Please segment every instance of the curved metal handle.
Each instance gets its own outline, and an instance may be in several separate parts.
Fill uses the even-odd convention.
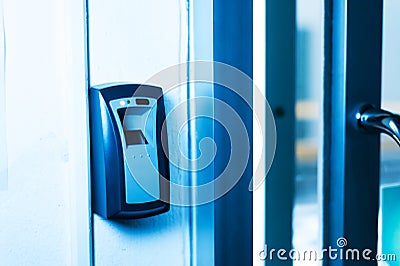
[[[357,115],[357,124],[360,129],[364,129],[368,132],[376,132],[385,133],[393,138],[400,147],[400,115],[394,114],[388,111],[373,107],[372,105],[364,105],[361,109]]]

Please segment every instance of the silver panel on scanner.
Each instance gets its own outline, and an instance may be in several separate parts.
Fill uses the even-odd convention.
[[[157,150],[156,134],[157,100],[152,98],[140,97],[113,100],[109,102],[117,122],[119,131],[122,139],[124,160],[125,180],[126,203],[131,204],[135,204],[154,201],[160,199],[160,191]]]

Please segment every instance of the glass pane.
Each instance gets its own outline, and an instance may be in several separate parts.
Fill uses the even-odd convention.
[[[381,261],[379,265],[398,265],[398,260],[400,260],[400,246],[399,246],[400,232],[400,149],[393,140],[388,137],[383,135],[381,138],[381,197],[379,246],[381,254],[386,256],[387,262]],[[400,19],[399,15],[400,11],[400,2],[396,0],[384,0],[383,53],[382,90],[382,107],[387,110],[400,114],[400,78],[399,74],[400,64],[400,34]],[[393,261],[389,254],[397,254],[397,261]]]
[[[323,1],[315,0],[297,0],[296,61],[296,125],[297,129],[296,142],[296,163],[295,196],[295,205],[293,215],[294,220],[293,228],[294,232],[293,241],[293,247],[297,250],[318,250],[320,247],[320,209],[318,191],[318,185],[319,167],[318,160],[321,149],[321,126],[322,120],[321,111],[322,107],[323,65]],[[320,265],[320,262],[303,260],[301,261],[294,261],[294,265]]]

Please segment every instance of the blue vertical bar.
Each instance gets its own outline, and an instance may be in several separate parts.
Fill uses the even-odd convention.
[[[236,265],[240,266],[247,265],[252,265],[252,224],[253,206],[252,194],[249,190],[249,184],[252,177],[252,149],[251,147],[248,165],[240,180],[233,189],[215,202],[215,265]],[[253,5],[251,0],[214,0],[213,7],[214,12],[213,16],[214,24],[213,30],[214,42],[214,60],[228,64],[239,69],[252,78],[253,56],[252,48],[253,44],[253,17],[252,13]],[[252,146],[252,131],[253,125],[251,108],[236,94],[216,84],[214,94],[215,98],[229,104],[239,115],[244,123]],[[215,160],[215,177],[220,174],[229,159],[230,149],[229,139],[223,127],[216,122],[215,127],[215,138],[217,149],[217,154]],[[246,98],[252,99],[252,85],[244,89],[247,93]],[[216,117],[221,110],[216,104],[215,111]],[[214,74],[216,79],[221,75],[217,70]],[[218,186],[214,189],[218,191]]]
[[[356,112],[361,105],[368,103],[380,107],[381,81],[382,27],[382,0],[367,0],[363,1],[353,0],[328,0],[324,2],[326,7],[325,28],[325,48],[324,121],[324,198],[323,237],[324,248],[330,246],[338,249],[345,253],[348,248],[361,250],[368,249],[372,250],[371,259],[377,251],[379,193],[379,136],[363,134],[358,131],[354,123]],[[378,265],[376,260],[367,260],[362,257],[358,260],[340,259],[333,260],[325,257],[324,265]],[[341,247],[344,242],[337,242],[341,238],[347,239],[347,245]]]
[[[277,143],[274,161],[266,179],[266,243],[270,249],[278,249],[283,248],[290,251],[292,244],[292,216],[294,193],[295,163],[295,50],[296,0],[266,0],[266,96],[269,103],[274,114],[277,134]],[[267,261],[267,265],[292,265],[292,260],[280,260],[271,258]]]

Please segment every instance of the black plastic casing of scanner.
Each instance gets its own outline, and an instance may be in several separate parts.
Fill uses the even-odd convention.
[[[162,89],[156,86],[137,84],[105,84],[92,87],[89,90],[89,116],[90,138],[91,181],[92,211],[97,214],[106,219],[134,219],[152,216],[169,211],[170,207],[169,201],[170,197],[170,189],[169,184],[170,176],[168,156],[168,144],[167,129],[166,125],[163,126],[166,117]],[[116,119],[112,112],[109,102],[116,99],[131,97],[149,97],[157,99],[156,132],[157,149],[160,191],[160,199],[150,202],[146,202],[138,204],[127,204],[126,200],[123,146]]]

